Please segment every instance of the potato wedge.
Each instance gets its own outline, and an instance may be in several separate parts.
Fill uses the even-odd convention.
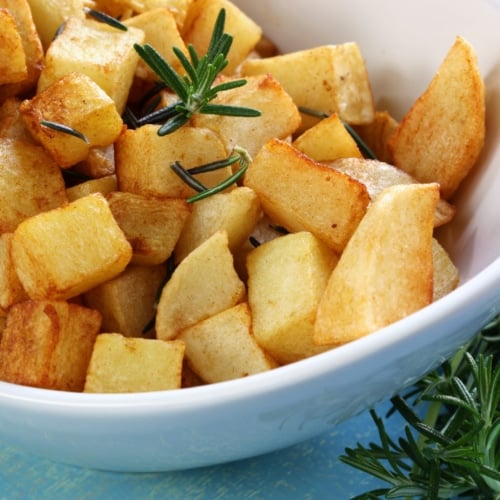
[[[374,200],[383,190],[392,185],[416,183],[418,182],[410,175],[404,171],[386,163],[375,160],[363,159],[346,158],[327,163],[332,167],[352,177],[365,185],[372,200]],[[446,201],[440,198],[436,206],[434,227],[441,226],[451,221],[455,215],[456,211],[455,207]]]
[[[364,214],[370,200],[365,186],[357,181],[344,174],[312,160],[292,146],[282,141],[275,139],[268,142],[259,152],[249,167],[243,183],[257,193],[264,211],[274,222],[293,232],[305,230],[311,232],[338,253],[342,251]]]
[[[259,346],[251,332],[251,316],[247,303],[242,303],[204,320],[182,331],[177,339],[184,341],[186,346],[185,355],[191,369],[206,383],[214,383],[247,376],[269,370],[277,366],[276,362]]]
[[[434,275],[433,280],[433,301],[438,300],[452,291],[458,286],[460,278],[458,269],[455,265],[446,251],[437,240],[433,237],[432,244]]]
[[[319,304],[314,329],[314,341],[320,345],[339,345],[359,338],[390,324],[431,303],[433,296],[433,272],[432,239],[435,204],[439,198],[439,185],[434,184],[421,184],[397,185],[386,189],[370,207],[345,249],[329,280],[328,284]]]
[[[234,306],[243,300],[246,292],[244,284],[239,278],[234,269],[232,254],[229,250],[227,233],[223,231],[218,231],[188,255],[178,266],[170,279],[163,288],[157,309],[156,324],[156,337],[165,340],[174,338],[184,329],[198,322]]]
[[[418,98],[410,110],[405,116],[388,143],[396,166],[404,170],[421,182],[436,182],[440,184],[442,197],[446,199],[451,197],[475,163],[484,144],[485,132],[485,96],[484,83],[478,68],[476,55],[471,45],[462,36],[457,38],[425,92]]]

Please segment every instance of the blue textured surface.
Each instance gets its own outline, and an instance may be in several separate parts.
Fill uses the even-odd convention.
[[[91,499],[166,498],[211,499],[250,498],[254,499],[281,498],[320,499],[325,498],[346,499],[380,485],[373,479],[341,463],[338,458],[346,447],[354,447],[358,441],[366,444],[370,441],[378,441],[377,432],[369,414],[366,412],[338,426],[331,432],[287,449],[258,457],[228,464],[187,471],[147,474],[123,474],[88,470],[54,463],[5,446],[0,441],[0,499],[57,499],[64,498]],[[386,424],[393,437],[401,434],[404,423],[397,417],[392,417]],[[383,403],[376,409],[382,415],[388,407],[388,403]]]

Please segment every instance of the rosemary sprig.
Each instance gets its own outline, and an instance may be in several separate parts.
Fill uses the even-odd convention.
[[[344,121],[342,121],[343,125],[354,140],[361,151],[365,158],[376,160],[377,158],[373,151],[371,149],[355,130],[351,125]],[[299,111],[305,114],[319,118],[323,119],[328,118],[329,114],[328,113],[316,110],[306,107],[299,106]]]
[[[423,378],[409,394],[392,398],[393,407],[406,421],[405,435],[396,442],[390,438],[385,428],[383,419],[371,411],[380,439],[380,444],[371,443],[366,447],[359,444],[355,449],[346,449],[342,461],[388,483],[388,487],[370,491],[356,498],[386,498],[419,497],[429,499],[440,499],[462,497],[500,499],[500,318],[496,318],[466,349],[461,350],[440,368]],[[413,408],[423,403],[428,406],[425,416],[422,420]]]
[[[93,18],[98,21],[106,24],[116,29],[123,31],[128,31],[128,27],[115,18],[103,12],[86,7],[83,8],[85,14]]]
[[[250,117],[260,116],[260,112],[255,109],[244,107],[210,103],[220,92],[240,87],[247,83],[244,79],[231,80],[214,85],[215,80],[227,65],[228,61],[227,57],[233,40],[232,36],[224,32],[225,20],[225,10],[221,9],[215,23],[210,43],[206,54],[200,58],[192,44],[188,46],[189,58],[177,47],[173,48],[174,53],[184,69],[186,73],[183,77],[149,44],[142,45],[134,44],[135,49],[141,58],[155,73],[164,85],[172,90],[180,99],[175,103],[138,119],[136,124],[141,125],[147,123],[163,123],[158,131],[158,135],[165,135],[173,132],[188,122],[192,115],[199,113],[231,116]]]
[[[89,139],[81,132],[69,126],[56,122],[45,120],[41,120],[40,123],[43,127],[49,128],[56,131],[71,135],[82,140],[83,141],[88,144],[90,143]]]
[[[225,159],[186,169],[178,162],[174,162],[171,166],[172,170],[189,186],[199,193],[187,198],[187,203],[193,203],[208,197],[212,195],[223,191],[236,182],[243,176],[252,160],[247,150],[236,145],[232,154]],[[193,175],[216,170],[222,168],[235,164],[238,161],[241,167],[233,174],[215,186],[211,188],[206,187],[198,180]]]

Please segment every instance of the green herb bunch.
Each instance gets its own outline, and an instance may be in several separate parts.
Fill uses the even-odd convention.
[[[388,483],[388,487],[371,491],[357,497],[357,499],[392,498],[413,498],[438,499],[455,498],[500,499],[500,320],[498,317],[480,333],[474,341],[435,371],[425,377],[407,394],[392,399],[393,409],[401,415],[407,423],[404,436],[396,442],[389,436],[384,426],[384,419],[371,410],[372,417],[378,429],[380,444],[370,443],[367,448],[359,443],[355,449],[347,449],[340,459],[347,464],[382,480]],[[418,409],[425,404],[425,417],[421,420]]]
[[[247,117],[255,117],[261,114],[258,110],[244,107],[219,104],[215,104],[211,102],[220,92],[240,87],[246,84],[245,79],[230,80],[214,85],[217,78],[228,64],[228,55],[234,37],[224,32],[226,13],[222,8],[216,20],[207,52],[203,57],[199,56],[192,44],[188,45],[189,58],[177,47],[173,47],[173,51],[185,70],[187,75],[182,76],[149,44],[142,45],[136,44],[134,46],[140,57],[154,72],[159,78],[163,86],[170,89],[178,96],[180,100],[135,120],[135,125],[142,125],[146,123],[163,123],[159,129],[158,134],[165,135],[173,132],[188,122],[195,113]],[[130,122],[130,109],[127,115]]]

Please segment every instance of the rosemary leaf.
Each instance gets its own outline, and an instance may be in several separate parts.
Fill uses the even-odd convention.
[[[89,8],[85,7],[83,9],[86,14],[92,17],[96,20],[104,23],[116,29],[123,31],[128,31],[128,27],[115,18],[103,12]]]
[[[51,129],[60,132],[73,136],[82,140],[88,144],[90,143],[89,139],[82,133],[69,126],[56,122],[45,120],[41,120],[40,125]]]

